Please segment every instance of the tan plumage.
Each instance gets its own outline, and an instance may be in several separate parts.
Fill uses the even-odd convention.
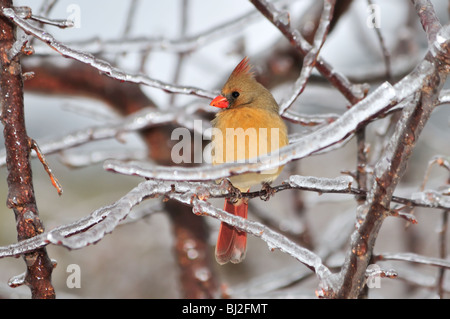
[[[278,113],[279,108],[271,93],[259,83],[254,78],[247,58],[244,58],[234,70],[222,89],[221,94],[212,101],[210,105],[222,108],[212,122],[213,127],[217,129],[213,138],[213,164],[220,164],[226,162],[245,161],[274,151],[288,144],[287,130],[286,126]],[[229,261],[236,263],[241,262],[245,256],[246,244],[246,233],[241,232],[225,223],[221,223],[216,249],[216,258],[219,263],[223,264]],[[230,177],[231,184],[242,192],[246,192],[253,186],[266,182],[270,182],[277,178],[283,167],[259,173],[249,173]],[[234,203],[227,198],[224,209],[228,212],[246,218],[248,206],[246,198]]]

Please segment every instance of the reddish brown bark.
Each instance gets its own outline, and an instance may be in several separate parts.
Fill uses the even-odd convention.
[[[10,61],[7,54],[15,41],[15,26],[4,17],[0,17],[0,66],[0,98],[3,109],[1,119],[4,126],[4,133],[8,174],[7,180],[9,192],[6,205],[14,211],[19,241],[33,237],[43,232],[44,227],[40,220],[34,192],[31,167],[29,159],[30,149],[30,140],[26,131],[24,116],[22,69],[18,57]],[[24,283],[30,287],[33,298],[55,298],[55,292],[51,282],[51,277],[53,266],[44,247],[24,256],[27,268]],[[0,4],[0,8],[11,7],[12,1],[2,0]]]

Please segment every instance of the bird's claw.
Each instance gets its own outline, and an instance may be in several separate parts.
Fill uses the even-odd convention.
[[[266,182],[265,181],[262,185],[260,198],[265,201],[269,200],[276,192],[276,190],[270,186],[270,184]]]
[[[240,190],[232,185],[230,182],[229,185],[228,190],[231,196],[230,195],[230,199],[231,203],[235,204],[242,198],[242,194]]]

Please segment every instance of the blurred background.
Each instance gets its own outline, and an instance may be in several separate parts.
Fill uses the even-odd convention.
[[[49,26],[45,27],[58,41],[96,54],[129,73],[142,73],[161,81],[213,91],[219,90],[234,67],[247,54],[261,79],[279,102],[288,94],[300,70],[286,40],[274,26],[257,12],[250,2],[241,0],[184,1],[58,0],[48,15],[54,19],[74,18],[75,28],[62,29]],[[179,269],[174,252],[173,228],[167,215],[163,211],[142,219],[130,218],[95,245],[72,251],[52,245],[47,246],[49,256],[57,261],[52,280],[58,298],[182,298]],[[372,90],[387,79],[393,83],[411,71],[425,55],[427,48],[426,37],[409,0],[373,0],[379,8],[380,31],[390,55],[392,79],[387,78],[384,58],[375,29],[366,26],[371,13],[366,0],[354,0],[333,27],[320,54],[337,71],[347,76],[355,83],[369,83]],[[64,195],[58,196],[41,164],[33,159],[34,184],[40,216],[47,230],[74,221],[116,201],[141,182],[140,178],[117,175],[103,170],[102,161],[74,168],[77,159],[95,159],[93,155],[111,152],[146,155],[146,145],[136,133],[124,133],[117,139],[96,141],[46,157],[53,171],[63,186]],[[353,229],[356,206],[354,196],[294,191],[279,192],[268,203],[257,199],[251,200],[250,217],[295,237],[315,251],[329,248],[327,264],[337,266],[343,260],[346,240]],[[250,235],[247,256],[243,264],[219,266],[213,262],[213,273],[223,292],[235,297],[314,298],[317,281],[308,269],[289,256],[278,251],[270,251],[265,243]],[[40,143],[78,131],[118,121],[122,115],[101,101],[87,97],[29,92],[25,91],[26,122],[28,135]],[[441,212],[433,209],[415,209],[418,225],[409,225],[401,218],[387,218],[377,240],[376,252],[411,252],[437,257]],[[421,136],[398,191],[400,195],[418,191],[430,159],[437,154],[449,157],[449,137],[450,109],[445,105],[437,108]],[[398,279],[382,279],[380,288],[369,290],[371,298],[421,298],[436,297],[435,282],[438,268],[400,262],[385,262],[382,267],[397,269]],[[288,164],[275,185],[294,174],[324,177],[336,177],[356,168],[356,142],[352,140],[335,151]],[[303,114],[343,114],[350,103],[315,72],[303,93],[291,108]],[[152,43],[181,39],[190,39],[252,12],[238,30],[219,32],[187,53],[181,54]],[[30,298],[28,287],[9,288],[7,283],[10,278],[25,271],[23,259],[6,258],[0,260],[0,298]],[[200,103],[207,110],[209,100],[187,95],[173,95],[151,87],[140,87],[161,111]],[[277,1],[276,7],[284,7],[290,14],[291,25],[308,30],[307,19],[321,1]],[[4,205],[0,207],[0,246],[6,246],[15,242],[17,237],[13,212]],[[64,65],[67,60],[35,40],[35,56],[22,59],[29,70],[45,60]],[[449,171],[435,166],[430,171],[427,188],[436,188],[446,183]],[[81,288],[68,288],[66,280],[70,274],[67,270],[70,264],[79,265],[81,272]],[[209,249],[213,253],[219,222],[208,217],[203,217],[210,228]],[[443,25],[448,21],[447,1],[432,1]],[[376,143],[376,130],[387,124],[387,119],[368,126],[367,143]],[[0,203],[6,203],[6,166],[0,169]],[[16,6],[28,6],[38,13],[44,1],[13,1]],[[289,123],[290,133],[305,134],[314,128]],[[157,200],[147,200],[138,209],[152,206]],[[116,44],[98,52],[104,42]],[[216,206],[222,208],[223,200],[211,200]],[[332,242],[342,242],[343,247],[332,248]],[[149,42],[146,51],[137,43]]]

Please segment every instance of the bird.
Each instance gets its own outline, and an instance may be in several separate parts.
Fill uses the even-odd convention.
[[[261,84],[256,80],[247,56],[235,67],[218,96],[211,101],[210,105],[220,109],[211,122],[213,128],[212,149],[212,165],[233,162],[244,162],[262,155],[271,153],[288,144],[288,135],[286,125],[279,114],[279,107],[273,95]],[[218,235],[215,252],[216,261],[222,265],[228,263],[240,263],[246,257],[247,233],[225,223],[221,222]],[[256,173],[246,173],[229,177],[230,181],[238,195],[249,191],[252,186],[261,185],[267,186],[278,177],[284,166],[273,169]],[[234,196],[234,198],[225,198],[224,210],[231,214],[246,218],[248,214],[248,199],[242,196]]]

